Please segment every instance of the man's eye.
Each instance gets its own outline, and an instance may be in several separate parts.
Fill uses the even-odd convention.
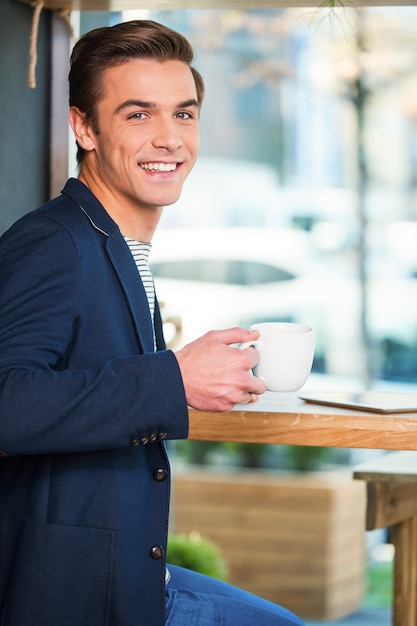
[[[145,117],[145,113],[141,112],[136,112],[128,116],[128,119],[144,119]]]
[[[185,120],[193,119],[193,117],[192,113],[185,111],[180,111],[174,116],[176,117]]]

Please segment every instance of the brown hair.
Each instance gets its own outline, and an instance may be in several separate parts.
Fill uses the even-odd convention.
[[[102,78],[106,69],[119,65],[133,59],[147,59],[161,62],[171,60],[181,60],[189,66],[195,81],[198,102],[201,106],[204,95],[204,82],[199,72],[191,66],[194,56],[193,50],[189,42],[179,33],[159,23],[149,20],[134,20],[109,27],[97,28],[83,35],[74,46],[71,56],[71,63],[69,75],[69,105],[79,108],[93,125],[98,133],[97,103],[103,95],[104,87]],[[78,147],[77,160],[81,162],[85,151]]]

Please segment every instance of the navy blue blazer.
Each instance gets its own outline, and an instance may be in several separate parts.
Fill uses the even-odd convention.
[[[59,197],[19,220],[0,240],[0,625],[7,626],[160,626],[164,625],[165,560],[169,506],[170,474],[163,439],[186,438],[188,433],[188,412],[180,371],[174,354],[165,348],[158,305],[155,314],[155,330],[158,352],[153,352],[153,330],[146,295],[133,258],[118,228],[91,192],[78,180],[70,179]]]

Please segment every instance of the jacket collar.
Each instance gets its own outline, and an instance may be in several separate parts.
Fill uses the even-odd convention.
[[[138,338],[144,352],[154,352],[154,332],[146,293],[141,280],[139,280],[137,267],[125,241],[117,225],[94,195],[81,181],[71,178],[67,182],[62,192],[73,200],[85,214],[93,228],[100,232],[106,237],[105,248],[107,255],[115,270],[124,293],[134,324]]]
[[[110,216],[98,200],[87,186],[79,180],[74,178],[70,178],[61,192],[70,197],[80,208],[86,215],[93,227],[102,232],[104,235],[109,236],[116,232],[120,232],[118,226]]]

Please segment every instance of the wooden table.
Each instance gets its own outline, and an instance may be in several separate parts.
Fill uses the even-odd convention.
[[[190,440],[225,441],[351,448],[362,448],[409,451],[417,451],[417,413],[380,414],[361,410],[353,410],[309,404],[298,398],[297,393],[281,394],[267,392],[257,403],[249,405],[237,405],[232,411],[225,413],[202,412],[190,409]],[[393,540],[396,550],[394,573],[393,626],[417,626],[417,453],[408,452],[406,457],[398,456],[401,452],[384,455],[377,461],[358,468],[353,476],[367,481],[367,530],[393,525]]]
[[[395,548],[393,598],[393,626],[417,626],[417,452],[392,452],[377,459],[354,468],[354,478],[365,480],[367,487],[367,509],[366,530],[391,527],[392,541]]]
[[[398,450],[417,450],[417,413],[378,414],[370,412],[329,407],[310,404],[298,398],[297,393],[276,393],[266,392],[257,403],[246,405],[236,405],[232,411],[224,413],[201,412],[193,409],[189,410],[190,425],[189,438],[196,440],[286,444],[291,445]]]

